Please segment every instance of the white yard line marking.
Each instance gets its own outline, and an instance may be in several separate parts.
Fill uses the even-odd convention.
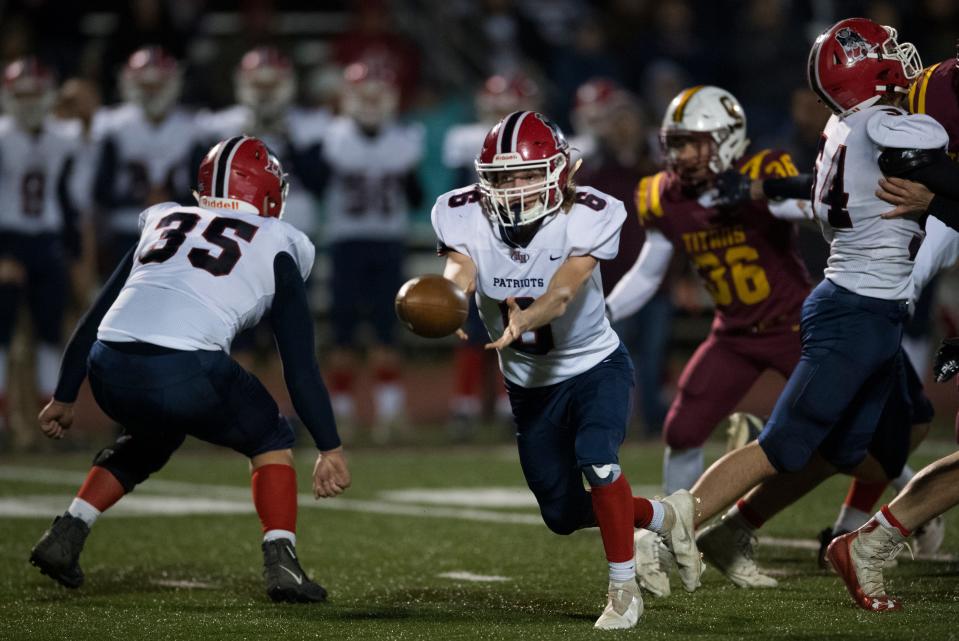
[[[316,501],[310,493],[299,493],[298,500],[300,508],[317,508],[351,512],[496,523],[542,526],[542,518],[537,514],[498,511],[490,509],[447,507],[450,503],[456,505],[464,499],[469,488],[453,488],[447,491],[440,489],[413,489],[383,492],[383,496],[397,500],[412,501],[414,496],[422,496],[424,502],[433,501],[444,505],[427,505],[376,500],[338,498]],[[253,509],[248,489],[236,486],[194,483],[151,479],[112,508],[105,516],[143,516],[155,514],[251,513]],[[0,516],[11,518],[50,518],[65,507],[72,494],[0,497]],[[61,486],[79,486],[86,474],[47,469],[5,466],[0,468],[0,480],[22,481]],[[501,488],[473,488],[479,501],[468,503],[475,505],[485,500],[487,507],[494,505],[491,498],[499,494],[511,502],[505,507],[518,507],[519,497],[529,493],[526,488]],[[811,539],[760,537],[759,544],[767,546],[818,551],[818,542]],[[921,557],[928,560],[951,561],[957,558],[955,554],[939,553]],[[644,492],[649,488],[640,485],[637,490]],[[144,496],[147,494],[164,494],[160,496]],[[204,498],[194,498],[202,494]]]
[[[461,581],[478,582],[501,582],[512,581],[509,577],[494,575],[484,575],[476,574],[466,571],[451,571],[438,574],[437,577]]]
[[[201,581],[187,580],[159,579],[161,580],[151,580],[150,583],[160,586],[181,589],[213,589],[219,586],[215,584]]]

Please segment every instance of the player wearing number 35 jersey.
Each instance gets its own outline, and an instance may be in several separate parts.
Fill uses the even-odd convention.
[[[125,430],[112,447],[101,451],[76,498],[35,546],[30,561],[64,586],[76,588],[84,581],[77,559],[95,518],[160,469],[188,435],[233,449],[251,460],[253,499],[263,527],[264,572],[269,596],[276,601],[323,601],[326,590],[305,576],[294,554],[298,483],[292,465],[293,430],[261,383],[226,354],[235,335],[270,311],[287,387],[295,408],[321,451],[313,474],[316,497],[336,496],[351,484],[327,393],[315,362],[312,318],[307,305],[304,282],[312,266],[315,251],[306,236],[280,219],[288,188],[280,163],[259,139],[239,135],[215,145],[203,159],[198,174],[197,207],[164,202],[140,214],[141,238],[120,264],[74,334],[64,356],[54,400],[40,414],[41,429],[48,437],[61,438],[73,420],[72,406],[85,376],[100,407]]]
[[[692,510],[688,491],[656,502],[633,496],[618,460],[618,450],[626,434],[634,370],[627,353],[605,316],[599,261],[615,257],[625,212],[622,202],[593,189],[577,188],[571,181],[569,145],[558,127],[538,112],[520,111],[507,115],[487,135],[476,163],[479,184],[439,196],[431,216],[441,252],[447,259],[445,275],[475,297],[482,319],[498,352],[515,421],[521,466],[549,529],[564,535],[582,528],[599,526],[609,566],[608,605],[595,626],[604,630],[636,626],[643,607],[633,559],[634,526],[661,532],[674,551],[686,589],[698,588],[701,566],[688,518],[675,518]],[[584,489],[584,476],[592,491]]]

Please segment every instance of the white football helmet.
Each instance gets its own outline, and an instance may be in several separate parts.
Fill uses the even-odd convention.
[[[672,162],[671,154],[675,146],[668,143],[672,136],[688,137],[698,135],[707,135],[714,143],[714,148],[709,160],[709,169],[716,175],[730,168],[745,152],[750,142],[746,135],[746,117],[738,100],[729,92],[719,87],[700,85],[683,90],[670,103],[663,118],[660,134],[667,160]]]

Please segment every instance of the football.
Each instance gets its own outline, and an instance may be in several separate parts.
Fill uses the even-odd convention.
[[[399,290],[395,299],[395,307],[397,315],[401,321],[409,330],[418,335],[429,338],[438,338],[452,334],[464,324],[468,314],[468,301],[464,292],[451,281],[438,274],[429,274],[408,280]]]

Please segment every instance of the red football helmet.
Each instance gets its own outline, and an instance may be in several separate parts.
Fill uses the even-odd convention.
[[[279,161],[261,140],[247,136],[238,136],[220,142],[211,148],[202,161],[198,173],[198,186],[194,195],[201,207],[238,211],[276,218],[282,217],[289,186]]]
[[[922,64],[915,46],[909,43],[898,43],[896,30],[864,18],[851,18],[840,21],[818,36],[811,49],[808,62],[807,75],[809,86],[833,112],[840,114],[872,105],[882,96],[893,92],[907,93],[910,81],[921,73]]]
[[[25,57],[16,60],[7,65],[4,70],[3,87],[0,99],[4,110],[22,127],[29,130],[38,130],[55,102],[55,81],[52,72],[34,57]]]
[[[251,108],[258,117],[269,119],[279,117],[294,99],[296,91],[296,81],[293,67],[289,59],[278,50],[272,47],[259,47],[248,52],[242,57],[235,74],[235,91],[238,102]]]
[[[129,58],[120,75],[120,87],[122,96],[125,101],[140,105],[149,118],[162,118],[179,98],[182,84],[181,72],[176,59],[157,46],[148,46],[137,50]]]
[[[578,87],[575,94],[575,102],[571,118],[575,132],[581,135],[596,135],[608,121],[611,113],[615,108],[629,104],[628,94],[614,81],[607,78],[597,77],[589,80]]]
[[[485,199],[487,212],[494,223],[514,227],[526,225],[558,210],[562,205],[570,174],[570,155],[567,140],[558,126],[541,114],[530,111],[517,111],[505,117],[490,130],[486,137],[480,154],[475,163],[481,191]],[[519,172],[539,172],[541,178],[536,182],[528,182],[529,176],[524,176],[521,184],[517,184]]]
[[[535,110],[539,107],[540,91],[538,84],[529,76],[521,72],[517,72],[507,75],[494,75],[487,78],[482,87],[477,93],[475,100],[475,106],[477,115],[482,122],[496,122],[513,112],[527,110]]]
[[[396,71],[390,66],[377,61],[355,62],[344,68],[344,84],[342,90],[342,108],[344,113],[353,118],[362,126],[375,129],[394,117],[399,106],[400,100],[400,91]]]

